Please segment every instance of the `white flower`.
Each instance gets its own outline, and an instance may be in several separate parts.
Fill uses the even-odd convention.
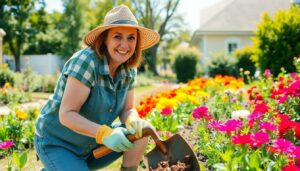
[[[236,110],[238,111],[233,111],[231,115],[232,119],[247,118],[248,118],[248,117],[250,114],[251,113],[247,110]]]

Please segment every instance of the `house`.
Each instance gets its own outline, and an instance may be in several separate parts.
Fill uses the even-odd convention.
[[[191,45],[198,47],[202,55],[201,58],[201,63],[204,68],[208,61],[210,56],[215,53],[223,51],[231,53],[236,49],[252,44],[252,38],[256,30],[256,26],[259,22],[263,13],[267,11],[270,15],[274,15],[278,10],[283,9],[289,9],[290,5],[290,0],[222,0],[216,4],[207,8],[200,12],[201,17],[200,26],[194,33],[191,40]],[[299,1],[294,0],[295,3],[299,3]]]

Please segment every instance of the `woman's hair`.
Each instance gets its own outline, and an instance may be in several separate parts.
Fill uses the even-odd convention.
[[[108,57],[110,56],[106,46],[105,43],[105,42],[107,38],[109,29],[107,30],[106,30],[102,33],[99,36],[96,40],[95,43],[92,44],[91,47],[95,52],[98,57],[101,58],[104,56]],[[140,41],[140,35],[138,29],[137,32],[137,42],[134,54],[125,62],[125,65],[130,68],[134,68],[139,66],[142,60],[142,51]]]

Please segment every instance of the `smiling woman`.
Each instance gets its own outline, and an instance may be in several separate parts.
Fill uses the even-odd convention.
[[[140,118],[134,106],[134,84],[137,73],[136,69],[140,64],[142,57],[142,50],[152,47],[158,42],[160,37],[158,33],[152,30],[139,26],[137,20],[128,7],[123,5],[114,8],[105,15],[104,20],[104,24],[97,27],[85,35],[83,41],[87,46],[73,55],[66,63],[63,68],[53,95],[47,102],[42,109],[36,122],[35,137],[35,146],[38,156],[42,162],[46,170],[78,170],[85,171],[99,169],[105,167],[123,155],[122,170],[137,170],[147,144],[147,138],[142,138],[142,129],[145,127],[151,127],[150,123]],[[113,152],[99,159],[94,157],[92,151],[104,145],[114,151]],[[133,143],[128,140],[126,136],[129,132],[139,139]],[[112,122],[118,117],[121,122]]]

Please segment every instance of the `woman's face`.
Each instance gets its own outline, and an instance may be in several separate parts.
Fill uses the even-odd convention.
[[[137,41],[137,29],[133,28],[123,27],[118,27],[116,28],[112,28],[108,31],[108,35],[105,44],[107,47],[110,57],[109,63],[115,65],[119,65],[127,61],[134,53],[136,47]]]

